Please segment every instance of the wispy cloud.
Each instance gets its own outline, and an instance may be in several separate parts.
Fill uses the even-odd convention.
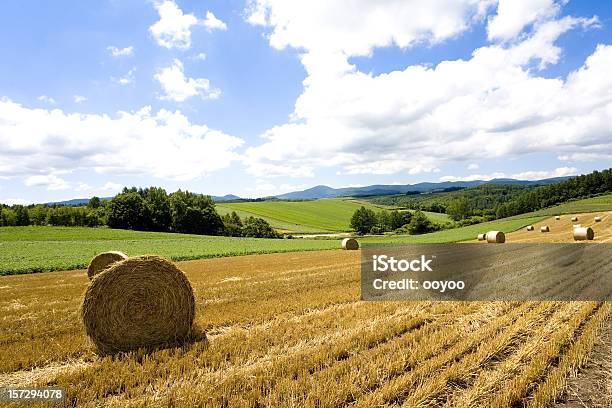
[[[132,56],[134,53],[134,48],[133,46],[129,46],[124,48],[119,48],[115,46],[108,46],[107,49],[111,54],[114,57],[121,57]]]

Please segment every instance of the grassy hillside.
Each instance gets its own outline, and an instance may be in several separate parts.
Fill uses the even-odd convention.
[[[216,210],[221,216],[234,211],[242,218],[251,217],[257,217],[265,219],[273,228],[284,231],[306,233],[311,233],[324,232],[319,228],[288,222],[283,221],[240,209],[228,206],[228,204],[215,204]]]
[[[356,209],[363,205],[378,211],[381,208],[367,203],[361,203],[346,199],[319,199],[304,201],[270,201],[254,202],[220,203],[215,206],[220,211],[241,211],[242,213],[264,218],[273,224],[290,226],[294,228],[285,228],[294,231],[301,232],[346,231],[350,230],[350,219]]]
[[[612,194],[608,194],[585,199],[575,200],[569,201],[563,204],[529,213],[535,215],[551,215],[571,213],[593,212],[600,211],[612,211]]]
[[[375,205],[364,200],[340,199],[335,198],[301,201],[271,201],[253,202],[219,203],[215,205],[217,210],[221,215],[235,210],[240,217],[252,216],[264,218],[275,228],[296,232],[327,232],[350,231],[350,219],[356,209],[362,206],[378,211],[385,207]],[[426,212],[427,216],[434,222],[442,223],[450,220],[446,214]]]
[[[165,233],[144,232],[99,228],[63,227],[32,227],[0,227],[0,275],[81,268],[86,266],[91,258],[99,252],[110,250],[119,250],[131,255],[156,254],[176,260],[193,259],[234,255],[339,248],[338,240],[317,240],[297,239],[293,240],[220,237]]]

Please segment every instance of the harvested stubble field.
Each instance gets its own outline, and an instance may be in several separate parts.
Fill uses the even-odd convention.
[[[284,407],[307,406],[327,407],[356,406],[539,407],[547,405],[563,387],[563,378],[583,361],[595,339],[597,330],[612,314],[611,302],[359,302],[359,251],[322,251],[318,252],[259,255],[180,262],[195,290],[198,326],[207,332],[207,340],[148,354],[137,352],[102,359],[94,354],[83,333],[77,314],[88,280],[84,270],[0,277],[0,386],[55,385],[67,387],[70,406],[107,407],[141,406]]]
[[[595,233],[594,242],[608,243],[612,242],[612,211],[607,212],[587,213],[573,213],[561,215],[559,221],[552,217],[548,218],[533,224],[535,231],[528,231],[524,228],[510,233],[506,235],[506,242],[574,242],[572,229],[574,224],[579,224],[583,227],[591,227]],[[540,232],[540,227],[545,225],[549,226],[550,231],[546,233]],[[595,216],[600,216],[602,221],[598,222],[593,221]],[[577,217],[578,221],[572,222],[571,217]]]

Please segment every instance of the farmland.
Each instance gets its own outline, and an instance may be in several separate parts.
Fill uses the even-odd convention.
[[[156,406],[231,406],[306,407],[377,406],[545,407],[561,393],[565,378],[584,361],[596,338],[597,330],[612,318],[612,302],[360,302],[359,252],[330,250],[253,255],[182,261],[177,263],[190,279],[196,298],[196,325],[207,337],[183,346],[151,352],[138,351],[111,357],[96,356],[83,331],[78,312],[88,280],[84,270],[63,271],[0,277],[0,386],[36,386],[55,385],[67,388],[69,398],[66,405],[91,407]],[[292,244],[337,247],[338,240],[254,240],[240,248],[238,239],[100,229],[22,227],[0,230],[2,247],[13,251],[10,256],[3,255],[2,265],[51,265],[65,253],[84,260],[96,249],[121,249],[133,254],[148,252],[173,253],[179,258],[185,255],[185,247],[215,255],[237,250],[260,252],[290,250]],[[513,230],[538,222],[552,223],[551,218],[534,216],[499,221],[419,236],[363,237],[362,241],[411,242],[439,242],[472,239],[477,232],[490,229]],[[599,236],[612,233],[612,215],[602,213],[603,220],[595,226]],[[522,242],[530,238],[521,231],[508,234],[509,241]],[[579,215],[585,225],[593,214]],[[544,239],[555,240],[555,229]],[[561,217],[565,230],[572,225]]]
[[[112,357],[95,356],[82,331],[78,315],[81,297],[88,283],[84,270],[0,277],[2,319],[0,323],[0,386],[58,385],[67,388],[70,405],[119,407],[128,406],[318,406],[323,407],[400,405],[408,407],[421,406],[545,406],[560,391],[561,380],[581,362],[593,343],[596,331],[612,313],[610,302],[359,302],[359,252],[327,251],[319,252],[257,255],[179,262],[194,287],[197,307],[196,325],[207,333],[207,339],[177,348],[156,351],[152,353],[134,352]]]
[[[282,230],[294,232],[337,232],[350,230],[350,220],[355,210],[362,206],[378,211],[382,209],[392,209],[393,207],[376,206],[364,200],[342,199],[325,199],[298,201],[268,201],[252,202],[218,203],[215,207],[221,215],[235,210],[240,217],[252,216],[264,218],[275,228]],[[425,212],[432,221],[442,223],[450,220],[446,214],[433,213]]]
[[[305,232],[346,231],[350,230],[350,219],[356,209],[363,205],[374,210],[380,210],[380,207],[365,203],[360,203],[347,199],[319,199],[317,200],[293,201],[267,201],[253,202],[219,203],[215,206],[220,213],[236,211],[239,215],[261,217],[269,221],[273,227],[299,232]]]
[[[175,260],[195,259],[219,256],[338,248],[338,242],[329,240],[302,240],[244,238],[166,233],[144,232],[102,228],[68,227],[31,227],[0,227],[0,275],[81,268],[85,266],[94,255],[100,252],[110,250],[119,250],[131,255],[136,255],[154,253]]]
[[[262,239],[147,232],[101,228],[59,227],[31,227],[0,227],[0,275],[83,268],[96,253],[109,250],[120,250],[129,255],[156,254],[175,260],[197,259],[224,256],[280,252],[331,249],[339,248],[339,239]],[[421,235],[400,235],[367,237],[361,238],[365,242],[453,242],[472,239],[482,228],[496,229],[508,232],[515,230],[545,217],[530,218],[498,221]]]

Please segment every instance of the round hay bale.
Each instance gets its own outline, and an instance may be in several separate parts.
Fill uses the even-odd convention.
[[[107,251],[109,252],[104,252],[97,255],[92,259],[88,267],[87,272],[88,276],[90,280],[96,275],[108,267],[113,263],[128,259],[128,256],[122,252],[118,251]]]
[[[543,232],[548,232],[550,231],[549,226],[545,225],[543,226],[541,226],[540,231]]]
[[[595,222],[601,222],[601,217],[599,216],[595,216],[594,219]]]
[[[528,225],[526,228],[527,231],[532,231],[534,230],[534,226],[532,225]]]
[[[344,250],[355,250],[359,249],[359,244],[357,240],[353,238],[344,238],[342,241],[341,245]]]
[[[486,239],[488,243],[505,243],[505,235],[503,232],[499,231],[490,231],[486,233]]]
[[[112,354],[136,349],[178,344],[190,337],[195,311],[195,302],[192,288],[185,274],[168,260],[155,256],[142,256],[130,258],[114,264],[99,274],[95,276],[85,294],[81,312],[86,333],[101,354]]]
[[[482,241],[486,240],[486,234],[484,233],[482,233],[477,235],[477,239],[478,241]]]
[[[560,220],[560,216],[555,216],[555,220]]]
[[[592,228],[588,227],[582,227],[578,228],[573,229],[573,236],[574,240],[593,240],[594,238],[594,232]]]
[[[571,221],[574,222],[578,221],[578,218],[579,217],[575,216],[571,218]]]

